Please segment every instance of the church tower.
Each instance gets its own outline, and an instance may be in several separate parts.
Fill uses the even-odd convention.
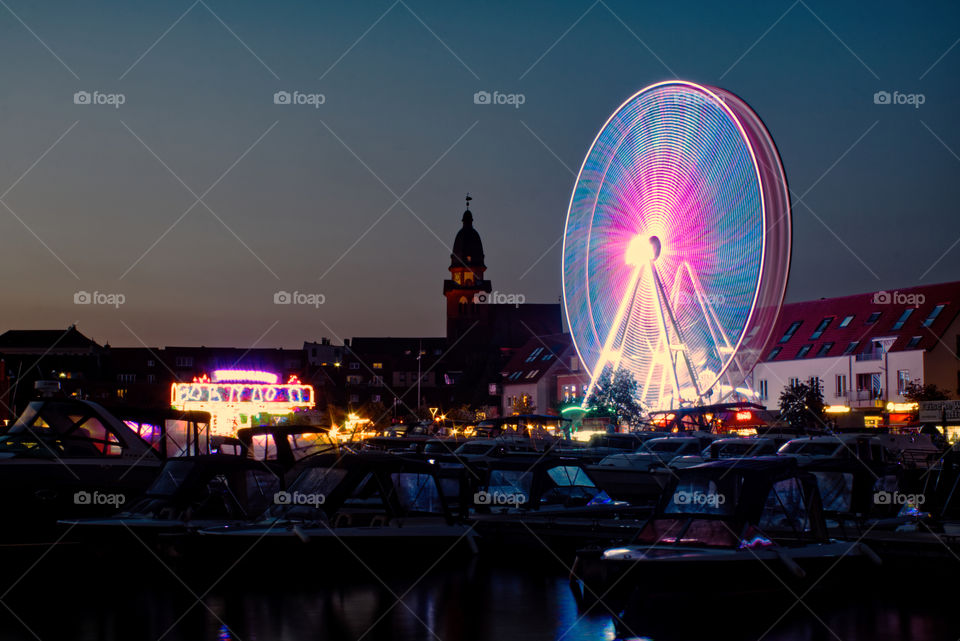
[[[487,302],[487,296],[492,290],[490,281],[484,279],[485,267],[482,243],[479,234],[473,227],[473,216],[469,208],[472,199],[467,193],[466,200],[467,207],[463,214],[462,225],[455,238],[449,271],[452,277],[444,281],[444,295],[447,300],[447,341],[454,341],[476,323],[486,317],[483,308]]]

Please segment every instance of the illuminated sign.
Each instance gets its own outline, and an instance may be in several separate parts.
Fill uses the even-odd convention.
[[[754,417],[751,411],[738,411],[736,414],[736,421],[745,421],[750,420]]]
[[[188,383],[174,383],[171,390],[171,403],[173,407],[182,410],[208,411],[212,418],[211,425],[213,433],[223,435],[235,435],[238,428],[251,425],[250,418],[261,414],[283,415],[301,409],[313,408],[315,403],[313,386],[302,383],[293,375],[285,385],[275,382],[280,379],[276,374],[251,370],[216,370],[212,381],[205,376]]]
[[[212,380],[215,382],[256,382],[274,385],[278,383],[279,377],[276,373],[254,370],[218,369],[213,372]]]
[[[173,389],[173,403],[178,406],[193,403],[205,404],[210,403],[241,403],[262,405],[266,408],[282,405],[293,405],[298,406],[314,404],[314,391],[312,386],[300,384],[217,383],[196,382],[183,384],[175,383]]]
[[[848,413],[852,410],[850,407],[842,405],[829,405],[824,407],[824,412],[829,413],[835,414],[844,413]]]
[[[917,411],[919,407],[919,403],[915,402],[908,402],[902,403],[892,402],[888,402],[886,409],[890,412],[898,412],[907,413]]]

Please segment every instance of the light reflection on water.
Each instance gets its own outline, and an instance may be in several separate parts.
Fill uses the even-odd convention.
[[[60,577],[54,582],[18,585],[4,601],[31,630],[31,634],[13,615],[0,610],[0,640],[40,639],[105,641],[139,639],[174,641],[347,641],[605,641],[618,639],[613,618],[600,605],[589,611],[579,608],[563,574],[552,570],[522,570],[473,561],[470,567],[439,569],[414,584],[419,573],[381,573],[382,583],[360,570],[353,573],[313,571],[292,586],[288,578],[297,568],[276,569],[255,581],[230,576],[212,589],[200,605],[182,584],[168,576],[90,586],[90,578]],[[844,599],[816,604],[817,618],[799,606],[763,638],[769,641],[818,641],[826,639],[869,639],[873,641],[955,639],[960,633],[947,623],[949,610],[939,603],[854,602]],[[706,633],[682,634],[681,624],[701,618],[694,601],[670,613],[662,612],[655,635],[634,620],[619,639],[652,637],[652,641],[718,641],[725,639],[757,640],[759,633],[742,631],[740,624],[750,616],[749,604],[730,602],[730,619],[710,624]],[[209,583],[190,586],[197,595],[204,593]]]

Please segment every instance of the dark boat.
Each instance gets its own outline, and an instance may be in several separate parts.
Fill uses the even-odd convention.
[[[594,482],[583,460],[579,458],[549,456],[536,458],[520,457],[505,457],[490,463],[482,472],[483,476],[472,498],[475,521],[484,546],[501,551],[514,551],[570,560],[577,549],[587,545],[610,545],[630,539],[652,511],[652,504],[632,505],[626,502],[613,500]]]
[[[129,504],[146,490],[157,476],[166,458],[209,452],[209,414],[205,412],[182,412],[171,410],[110,410],[96,403],[72,398],[49,398],[32,401],[17,420],[0,435],[0,484],[5,490],[5,513],[16,516],[0,535],[5,543],[42,543],[58,536],[57,519],[106,516]]]
[[[168,547],[184,543],[181,539],[202,529],[254,519],[274,504],[277,493],[284,489],[284,466],[276,461],[255,460],[244,455],[212,454],[168,460],[155,480],[144,495],[116,514],[107,518],[62,520],[62,524],[72,526],[75,538],[113,548],[123,541],[140,543],[153,547],[161,545]]]
[[[421,460],[380,452],[316,454],[302,461],[303,468],[298,477],[267,511],[254,523],[231,525],[203,530],[200,534],[211,539],[211,545],[229,556],[241,556],[255,548],[255,558],[282,558],[287,554],[295,554],[307,563],[310,558],[326,564],[339,560],[367,563],[377,558],[400,562],[407,560],[418,562],[442,558],[457,552],[476,551],[473,527],[456,519],[447,506],[440,489],[436,466]]]
[[[639,530],[631,544],[602,550],[581,550],[575,570],[575,592],[583,599],[605,594],[616,603],[638,605],[685,600],[709,584],[711,594],[757,598],[793,592],[799,594],[812,585],[823,586],[848,572],[867,568],[868,561],[879,562],[875,554],[862,543],[836,541],[828,537],[815,477],[788,458],[725,459],[677,471],[653,517]]]

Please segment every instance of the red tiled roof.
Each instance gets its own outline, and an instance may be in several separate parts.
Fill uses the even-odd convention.
[[[777,361],[843,355],[855,341],[856,345],[850,353],[855,354],[873,350],[872,341],[882,338],[896,338],[888,351],[929,349],[935,346],[960,312],[960,281],[887,291],[880,291],[842,297],[801,302],[784,305],[774,331],[762,357],[762,361]],[[814,339],[815,331],[824,319],[831,319],[822,333]],[[791,336],[785,337],[788,331],[796,322],[800,323]],[[932,313],[940,305],[944,306],[933,320],[929,320]],[[828,342],[834,345],[825,353],[820,352]],[[845,327],[839,327],[848,316],[853,316]],[[872,323],[867,323],[873,314],[880,314]],[[802,357],[798,354],[808,345],[809,349]],[[912,310],[905,319],[900,320],[907,310]],[[913,337],[919,337],[918,341],[911,345]],[[903,323],[901,327],[895,328],[898,321]]]
[[[572,342],[569,334],[554,334],[550,335],[531,337],[522,347],[516,350],[504,369],[501,373],[503,384],[520,383],[533,383],[538,381],[558,359],[562,359],[568,351],[572,349]]]

